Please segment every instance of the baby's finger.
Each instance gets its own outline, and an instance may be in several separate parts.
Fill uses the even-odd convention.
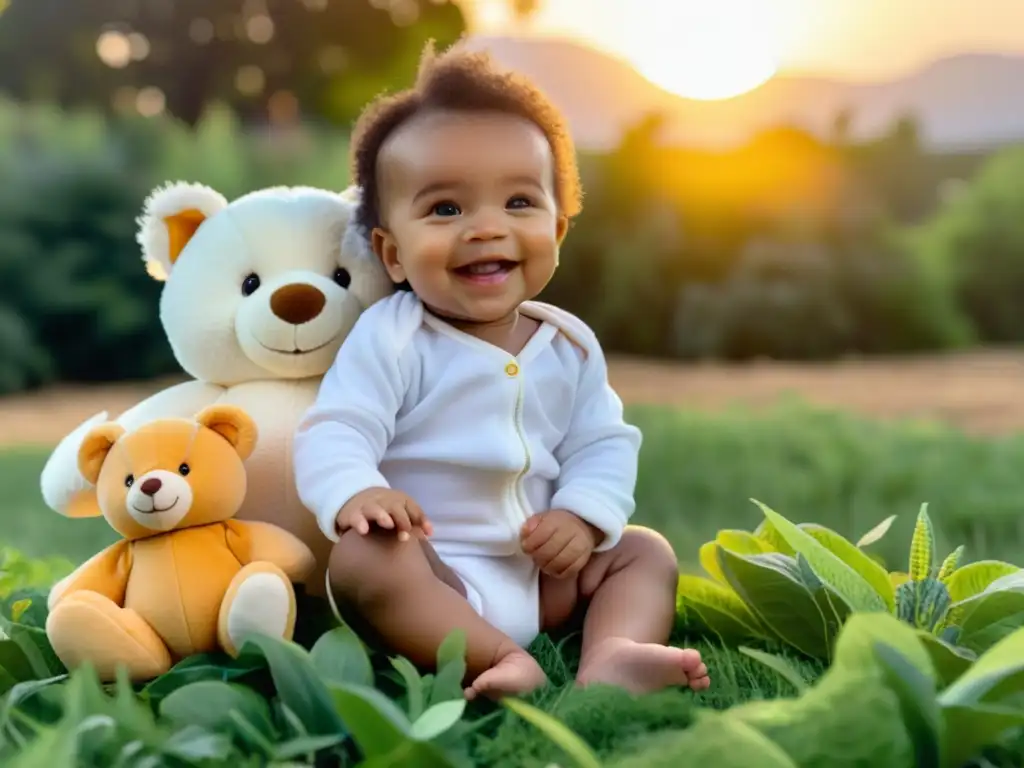
[[[566,578],[576,573],[587,560],[588,553],[586,547],[582,546],[574,540],[568,544],[553,558],[549,562],[546,569],[547,573],[556,578]],[[578,565],[577,570],[572,569]]]
[[[368,519],[371,520],[381,527],[386,529],[390,529],[394,527],[394,523],[388,511],[379,503],[370,503],[365,509],[365,513]]]
[[[522,548],[525,553],[531,554],[539,549],[547,543],[557,529],[556,525],[548,524],[546,520],[542,520],[526,538],[522,542]]]
[[[368,521],[364,514],[361,511],[354,514],[351,519],[348,527],[354,528],[359,533],[362,535],[366,535],[369,531],[370,526]]]
[[[409,498],[406,502],[405,507],[409,515],[410,521],[414,527],[419,527],[428,537],[433,535],[433,526],[420,506],[414,501]]]

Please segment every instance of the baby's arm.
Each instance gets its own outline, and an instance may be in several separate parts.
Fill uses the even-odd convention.
[[[400,364],[400,351],[386,313],[376,305],[363,313],[342,345],[334,362],[323,379],[317,398],[298,426],[294,443],[294,464],[298,494],[304,505],[314,513],[324,534],[333,541],[339,540],[337,518],[343,506],[356,494],[371,488],[387,488],[388,484],[378,469],[386,448],[394,436],[396,416],[404,399],[405,386]]]
[[[634,491],[636,483],[641,435],[640,431],[623,420],[623,404],[608,382],[606,359],[594,338],[582,367],[575,403],[567,435],[554,453],[561,469],[551,508],[568,510],[605,534],[594,551],[605,551],[615,546],[620,539],[624,528],[635,509]]]

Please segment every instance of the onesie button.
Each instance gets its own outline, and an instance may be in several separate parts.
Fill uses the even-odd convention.
[[[516,377],[519,372],[519,366],[514,362],[509,362],[505,367],[506,374],[510,377]]]

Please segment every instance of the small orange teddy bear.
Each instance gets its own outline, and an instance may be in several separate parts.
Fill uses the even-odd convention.
[[[297,537],[270,523],[232,520],[245,498],[247,479],[244,462],[253,451],[257,438],[256,424],[242,409],[219,403],[203,409],[194,419],[160,419],[129,433],[114,422],[94,426],[82,442],[78,456],[79,470],[97,489],[96,517],[101,514],[123,538],[90,559],[51,589],[46,630],[55,653],[69,669],[89,661],[103,681],[115,680],[117,666],[124,665],[133,681],[147,680],[167,672],[176,661],[191,655],[221,649],[235,656],[246,633],[256,632],[291,640],[297,608],[293,583],[304,580],[314,569],[314,555]]]

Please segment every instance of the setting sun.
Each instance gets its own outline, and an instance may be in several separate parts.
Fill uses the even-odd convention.
[[[684,97],[707,100],[729,98],[751,90],[762,84],[775,73],[778,62],[778,42],[773,32],[774,25],[763,0],[677,0],[671,3],[654,0],[637,0],[623,16],[617,49],[645,78],[664,89]]]

